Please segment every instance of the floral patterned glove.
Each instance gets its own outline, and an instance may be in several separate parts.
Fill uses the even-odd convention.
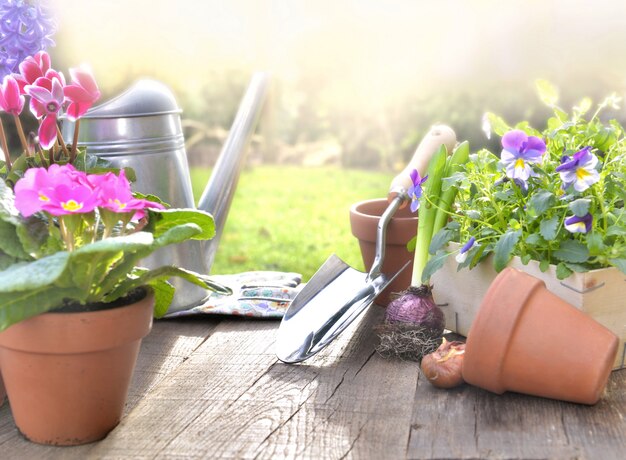
[[[233,292],[230,296],[216,293],[211,293],[208,299],[202,304],[186,310],[169,313],[165,318],[204,314],[220,314],[272,318],[282,318],[291,301],[299,291],[302,275],[295,273],[290,273],[266,271],[254,271],[228,275],[211,275],[211,280],[231,288]]]

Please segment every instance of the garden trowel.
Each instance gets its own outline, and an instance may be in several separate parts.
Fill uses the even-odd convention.
[[[388,195],[389,205],[381,217],[377,227],[376,254],[371,268],[367,274],[351,267],[334,254],[328,259],[293,300],[283,318],[278,331],[275,350],[278,358],[283,362],[292,363],[300,362],[309,358],[325,347],[353,322],[374,300],[393,279],[411,263],[409,262],[396,273],[389,275],[381,272],[385,254],[385,246],[387,225],[397,210],[408,202],[408,191],[412,184],[410,173],[416,168],[422,176],[426,170],[430,158],[443,143],[451,152],[456,142],[456,137],[452,129],[443,125],[437,125],[432,128],[420,143],[411,160],[401,173],[392,180]]]

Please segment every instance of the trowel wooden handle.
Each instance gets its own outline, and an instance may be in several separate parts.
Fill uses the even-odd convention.
[[[449,126],[443,125],[434,125],[421,141],[416,150],[413,156],[405,168],[392,181],[389,190],[388,199],[391,200],[401,193],[405,192],[413,185],[410,174],[416,168],[422,178],[425,174],[430,160],[433,155],[443,143],[451,153],[456,144],[456,137],[455,133]]]

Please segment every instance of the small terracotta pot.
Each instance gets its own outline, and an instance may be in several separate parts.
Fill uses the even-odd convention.
[[[417,214],[411,212],[407,205],[401,209],[397,210],[388,225],[386,234],[385,257],[383,262],[382,271],[385,275],[392,276],[402,268],[410,260],[410,265],[401,272],[397,277],[376,299],[376,303],[386,307],[391,300],[391,295],[402,291],[410,286],[412,273],[414,253],[408,251],[406,245],[417,233]],[[388,206],[388,199],[375,199],[355,203],[350,210],[350,219],[352,234],[358,239],[363,260],[366,270],[369,271],[374,261],[375,253],[377,227],[381,216]]]
[[[608,329],[546,289],[544,282],[524,272],[508,267],[498,275],[485,295],[477,315],[468,333],[463,369],[463,377],[466,382],[499,394],[508,391],[592,405],[598,401],[608,380],[618,347],[618,337]]]
[[[120,421],[142,338],[149,333],[152,323],[154,296],[150,290],[143,299],[130,305],[97,311],[69,313],[45,313],[13,325],[0,334],[0,365],[15,422],[21,433],[30,440],[41,444],[64,445],[77,445],[91,442],[104,438]]]

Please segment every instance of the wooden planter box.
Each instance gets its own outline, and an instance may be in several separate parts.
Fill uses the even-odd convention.
[[[509,266],[522,270],[544,281],[548,289],[575,307],[588,314],[597,321],[613,331],[621,340],[616,359],[614,369],[626,367],[626,279],[626,275],[615,268],[600,269],[584,273],[575,273],[563,281],[556,278],[556,267],[552,266],[543,274],[539,269],[539,263],[533,260],[527,265],[523,265],[518,257],[514,257]],[[466,337],[486,291],[497,274],[493,268],[492,261],[488,259],[471,270],[465,269],[457,271],[457,264],[453,256],[449,256],[443,267],[435,273],[431,279],[434,299],[442,308],[446,316],[446,327]],[[572,351],[576,349],[575,336],[573,336]]]

